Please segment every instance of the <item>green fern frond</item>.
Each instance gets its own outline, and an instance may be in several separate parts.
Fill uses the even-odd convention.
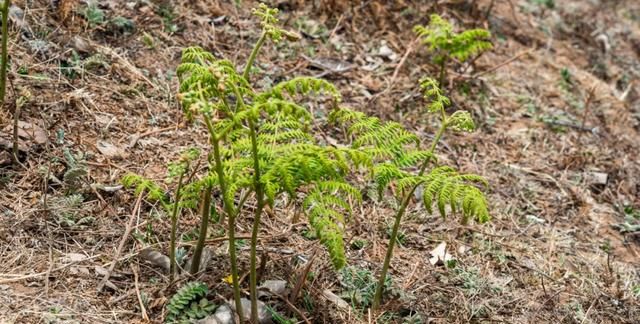
[[[486,199],[484,195],[473,183],[480,182],[486,185],[486,180],[479,176],[475,175],[460,174],[450,167],[440,167],[434,169],[428,174],[419,179],[423,184],[423,199],[424,205],[428,212],[432,213],[432,206],[435,200],[439,211],[442,217],[446,217],[446,207],[448,204],[453,212],[461,211],[463,217],[461,222],[466,223],[471,217],[480,223],[488,221],[489,217]]]
[[[429,105],[427,106],[427,110],[432,113],[442,112],[445,108],[451,104],[450,99],[444,95],[437,81],[432,78],[427,77],[420,80],[420,86],[422,89],[424,98],[429,101]]]
[[[317,187],[304,199],[303,206],[309,218],[310,224],[323,244],[328,250],[332,263],[336,269],[340,269],[346,265],[346,258],[344,250],[343,234],[344,218],[342,212],[350,213],[350,205],[341,195],[337,195],[332,189],[336,184],[326,184]],[[330,189],[329,193],[322,189]],[[331,192],[334,192],[332,196]]]
[[[201,65],[213,62],[215,61],[215,57],[209,52],[198,46],[187,47],[187,48],[183,49],[182,53],[182,57],[181,59],[183,63],[196,63]]]
[[[382,198],[384,191],[389,185],[389,184],[398,179],[402,179],[408,175],[403,171],[396,165],[390,162],[386,162],[378,164],[373,167],[373,178],[375,182],[379,197]]]
[[[388,122],[375,129],[370,130],[360,135],[357,139],[353,141],[353,147],[357,148],[371,145],[375,147],[387,147],[390,149],[403,147],[405,145],[412,143],[419,145],[419,138],[414,134],[408,131],[401,125],[395,122]],[[357,123],[353,125],[360,126]]]
[[[130,173],[122,177],[121,181],[124,187],[127,188],[135,187],[134,195],[137,196],[143,193],[147,192],[147,198],[154,201],[166,202],[166,197],[164,192],[161,187],[151,180],[136,174]]]
[[[477,29],[467,30],[460,33],[455,33],[450,23],[438,15],[432,14],[428,27],[420,26],[413,27],[416,34],[422,39],[425,44],[429,46],[429,50],[435,52],[434,62],[440,63],[446,57],[451,57],[463,62],[492,48],[492,44],[488,41],[491,37],[490,31],[482,29]]]
[[[396,166],[403,168],[417,166],[423,161],[428,159],[432,161],[436,161],[437,159],[435,155],[431,152],[426,150],[411,150],[406,152],[402,152],[393,162]]]
[[[475,128],[475,124],[472,117],[468,111],[463,111],[459,110],[450,115],[447,119],[447,127],[455,131],[459,131],[472,132]]]
[[[358,202],[362,202],[362,194],[358,189],[344,181],[329,180],[316,183],[316,188],[325,193],[332,195],[337,196],[337,195],[344,196],[354,199]]]
[[[312,77],[297,77],[290,80],[284,81],[278,84],[268,91],[259,96],[258,101],[265,101],[271,98],[284,99],[285,94],[293,97],[297,95],[322,94],[330,95],[337,102],[341,101],[341,96],[333,84],[325,80]]]
[[[352,124],[358,121],[370,118],[374,119],[378,122],[380,121],[376,118],[370,117],[364,113],[346,108],[340,107],[332,111],[329,116],[329,121],[335,124]]]
[[[277,18],[278,13],[278,9],[268,7],[266,4],[260,3],[258,7],[253,9],[252,12],[255,16],[259,17],[261,21],[261,27],[273,41],[277,43],[282,39],[282,35],[285,31],[278,27],[279,20]]]
[[[270,115],[275,116],[279,114],[281,116],[288,116],[288,118],[292,118],[310,120],[312,117],[309,111],[305,108],[293,102],[279,98],[272,97],[263,102],[258,103],[256,106],[260,111],[264,111]]]

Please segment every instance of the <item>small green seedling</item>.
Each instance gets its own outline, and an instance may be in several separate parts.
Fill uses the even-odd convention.
[[[473,29],[464,31],[460,33],[454,32],[453,27],[450,23],[438,15],[434,14],[430,16],[429,26],[416,26],[414,30],[422,41],[433,54],[433,62],[439,66],[439,74],[438,85],[441,89],[445,87],[446,67],[447,63],[453,60],[463,63],[476,58],[493,47],[490,41],[491,33],[484,29]]]
[[[171,298],[167,306],[168,313],[165,320],[165,323],[192,323],[209,315],[215,310],[216,306],[207,299],[208,287],[204,283],[196,282],[189,282],[179,289]]]

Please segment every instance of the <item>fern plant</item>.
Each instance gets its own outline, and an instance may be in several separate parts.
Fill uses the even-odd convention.
[[[453,59],[463,63],[489,50],[493,47],[490,41],[491,36],[490,32],[484,29],[472,29],[457,33],[453,30],[453,26],[443,18],[436,14],[431,14],[429,25],[425,26],[420,25],[413,27],[418,36],[433,54],[433,62],[439,66],[439,76],[438,83],[440,87],[444,87],[447,63]]]
[[[209,315],[212,314],[216,307],[214,304],[210,303],[206,297],[208,293],[208,288],[204,283],[198,282],[189,282],[179,289],[171,298],[167,306],[168,313],[165,320],[165,323],[192,323],[197,320],[204,318]]]
[[[380,304],[386,276],[396,241],[401,220],[417,188],[422,187],[422,198],[427,212],[432,213],[432,206],[436,205],[442,217],[446,216],[448,206],[452,213],[462,213],[462,222],[466,223],[472,218],[481,223],[488,221],[489,217],[486,200],[478,185],[486,187],[488,183],[482,177],[471,174],[462,174],[447,166],[432,166],[437,145],[446,130],[471,132],[474,128],[474,123],[469,113],[465,111],[457,111],[450,115],[444,110],[450,103],[449,99],[444,95],[435,80],[427,78],[420,82],[425,97],[429,102],[427,111],[440,115],[440,127],[428,148],[423,148],[421,139],[395,122],[383,122],[377,118],[368,116],[363,113],[341,108],[333,112],[331,117],[333,121],[342,125],[347,125],[348,135],[352,140],[351,148],[371,157],[373,178],[380,196],[392,186],[399,203],[383,267],[379,276],[376,292],[373,302],[373,309],[377,308]]]
[[[257,297],[256,250],[261,215],[265,206],[272,206],[287,195],[290,201],[302,200],[311,224],[328,250],[335,267],[340,268],[346,263],[343,244],[344,215],[349,213],[351,206],[347,201],[360,201],[360,192],[347,182],[346,176],[351,169],[367,162],[357,151],[349,148],[337,148],[320,143],[314,135],[312,115],[297,99],[313,95],[328,97],[334,104],[340,100],[340,95],[334,86],[324,80],[306,77],[298,77],[278,84],[261,92],[254,89],[250,81],[251,70],[261,48],[268,39],[276,42],[294,35],[277,27],[277,11],[262,4],[253,12],[261,21],[262,31],[240,75],[233,63],[224,59],[218,59],[200,47],[185,48],[177,73],[180,79],[180,97],[186,117],[191,120],[200,120],[208,130],[211,150],[208,156],[209,170],[202,180],[185,186],[185,192],[203,192],[202,201],[203,215],[208,213],[213,187],[221,192],[223,213],[219,219],[227,219],[231,273],[236,309],[242,319],[235,239],[235,222],[249,197],[255,199],[250,256],[250,290],[253,322],[257,322]],[[206,221],[203,216],[197,249],[204,243],[206,233]]]

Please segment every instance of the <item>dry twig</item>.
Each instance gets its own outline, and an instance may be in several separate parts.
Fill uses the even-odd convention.
[[[132,212],[128,223],[126,227],[125,232],[121,240],[114,256],[114,262],[112,262],[107,271],[107,272],[97,287],[97,291],[100,292],[103,288],[108,280],[116,265],[118,259],[131,232],[133,228],[133,224],[139,211],[142,199],[142,192],[136,200],[134,208]]]

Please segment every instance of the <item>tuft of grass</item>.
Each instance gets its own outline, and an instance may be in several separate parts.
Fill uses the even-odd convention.
[[[85,8],[80,12],[87,22],[91,28],[104,24],[105,20],[105,14],[103,10],[99,8],[95,2],[89,2]]]
[[[365,308],[371,306],[376,292],[377,279],[371,271],[367,269],[354,266],[349,266],[344,268],[339,272],[340,282],[344,289],[342,294],[342,297],[350,301],[354,307]],[[385,291],[390,291],[392,284],[391,276],[387,276],[384,285]]]

